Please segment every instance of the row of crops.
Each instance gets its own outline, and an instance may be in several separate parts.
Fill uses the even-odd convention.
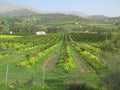
[[[64,70],[68,72],[72,69],[76,68],[76,64],[70,50],[70,46],[68,44],[68,36],[69,35],[65,34],[64,35],[61,47],[60,54],[57,65],[58,67],[62,67]]]
[[[92,33],[73,33],[75,34],[71,33],[72,35],[71,36],[74,41],[81,42],[95,42],[93,43],[105,41],[106,39],[107,38],[108,40],[111,39],[112,34],[106,34]],[[106,36],[107,36],[107,37],[106,37]]]
[[[93,43],[79,42],[75,42],[79,40],[77,39],[81,37],[81,35],[77,35],[77,38],[75,38],[75,35],[77,34],[73,34],[71,35],[72,37],[70,39],[72,43],[73,46],[76,50],[82,57],[88,65],[92,67],[96,72],[101,69],[105,69],[107,66],[104,61],[102,61],[99,57],[99,56],[102,52],[100,48],[99,47],[101,46],[96,44],[98,43],[95,43],[91,42]],[[98,37],[96,35],[94,36],[93,34],[93,37]],[[101,41],[103,38],[104,37],[101,37]],[[98,36],[100,39],[101,34],[100,36]],[[91,36],[89,35],[91,38],[92,36],[91,34]],[[100,42],[99,39],[98,42]]]
[[[29,37],[24,37],[12,39],[1,39],[0,37],[1,42],[0,43],[0,49],[2,52],[0,54],[4,54],[10,52],[10,51],[18,53],[27,51],[37,48],[41,47],[41,49],[43,49],[53,45],[59,41],[61,36],[59,34],[59,36],[55,34],[53,34],[51,35],[44,36],[40,37],[42,36],[38,37],[33,36]]]
[[[94,38],[96,42],[98,38],[99,38],[98,42],[103,41],[106,39],[105,35],[98,34],[87,34],[87,37],[86,34],[68,34],[62,33],[58,34],[58,33],[56,34],[51,34],[40,36],[34,36],[28,37],[30,36],[22,37],[18,37],[14,39],[15,38],[5,38],[7,39],[0,38],[1,42],[0,43],[0,50],[3,52],[0,52],[0,59],[1,59],[10,55],[13,53],[19,54],[26,53],[33,50],[37,49],[37,50],[34,54],[36,55],[29,55],[29,53],[25,55],[26,59],[22,61],[20,65],[23,66],[25,66],[25,64],[29,66],[34,64],[40,57],[45,55],[51,48],[58,47],[58,46],[61,47],[59,58],[57,64],[62,67],[67,71],[69,70],[68,66],[69,67],[75,68],[76,66],[74,62],[74,58],[71,54],[70,48],[70,44],[71,42],[73,46],[76,50],[86,61],[89,65],[95,69],[101,68],[105,66],[102,61],[99,60],[99,57],[96,56],[98,55],[102,52],[97,44],[93,43],[94,39],[93,41]],[[90,40],[87,44],[86,42],[84,43],[82,42],[83,40],[88,41],[88,39],[91,40],[92,43],[90,43]],[[61,45],[57,45],[60,44],[61,42]]]
[[[34,77],[41,77],[41,73],[43,65],[45,64],[47,60],[51,59],[51,57],[53,57],[54,56],[58,58],[52,58],[52,60],[53,63],[50,62],[51,66],[55,66],[55,67],[49,70],[50,75],[57,74],[53,72],[55,72],[59,73],[62,72],[63,77],[67,79],[70,78],[70,77],[63,76],[72,72],[70,71],[76,71],[79,66],[77,66],[82,64],[81,63],[81,62],[84,62],[85,66],[89,68],[93,68],[91,69],[96,72],[95,74],[97,75],[99,70],[106,69],[107,67],[106,63],[99,58],[99,56],[102,52],[102,49],[101,51],[99,42],[104,42],[106,38],[106,37],[103,33],[103,37],[99,34],[88,34],[68,33],[52,33],[54,34],[50,34],[39,36],[24,36],[12,38],[0,38],[0,62],[0,73],[4,73],[3,75],[1,74],[0,76],[1,76],[0,80],[6,81],[5,80],[4,76],[6,76],[6,65],[9,61],[9,66],[11,66],[11,69],[15,69],[16,70],[9,71],[10,75],[18,73],[18,74],[22,72],[25,79],[24,79],[25,81],[28,76],[28,72],[24,72],[24,70],[30,70],[30,72],[32,72],[31,70],[35,67],[39,69],[37,70],[36,68],[36,73],[34,70]],[[75,55],[74,54],[76,54],[81,57],[83,61],[75,60],[77,59]],[[9,80],[9,82],[13,81],[17,78],[19,78],[19,75],[15,78],[11,76],[9,76],[13,78]],[[58,55],[56,56],[53,54],[56,52],[56,50]],[[62,75],[58,75],[59,76],[54,76],[55,79]],[[38,71],[41,70],[39,75]],[[100,38],[102,39],[98,40],[96,39]],[[95,40],[94,40],[90,38],[94,38]],[[54,77],[53,76],[49,76],[52,77]],[[87,38],[85,37],[88,36]],[[50,68],[45,68],[48,69]],[[19,72],[16,71],[18,70]],[[51,71],[54,70],[56,71]],[[80,63],[78,64],[76,63]]]

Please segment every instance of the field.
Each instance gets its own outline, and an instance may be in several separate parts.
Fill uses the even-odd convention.
[[[0,17],[0,48],[0,90],[119,90],[120,86],[119,84],[120,82],[119,75],[120,77],[120,65],[119,67],[120,62],[119,57],[120,59],[120,38],[119,25],[108,23],[103,23],[95,21],[89,20],[76,16],[71,15],[55,14],[41,14],[43,15],[28,16],[4,17]],[[42,31],[46,32],[46,35],[35,35],[36,31]],[[14,33],[10,34],[10,32],[11,31]]]
[[[78,90],[77,87],[83,88],[87,88],[84,90],[99,90],[107,90],[103,87],[100,87],[99,84],[101,78],[105,76],[105,75],[108,70],[108,66],[107,61],[102,58],[101,57],[101,56],[103,52],[101,49],[102,43],[106,42],[106,35],[104,34],[89,34],[67,33],[53,33],[51,34],[44,35],[38,36],[33,35],[27,36],[12,36],[8,35],[4,36],[0,36],[0,52],[0,81],[1,79],[0,86],[1,90],[7,88],[5,89],[12,90],[63,90]],[[111,37],[111,35],[109,35],[109,40]]]

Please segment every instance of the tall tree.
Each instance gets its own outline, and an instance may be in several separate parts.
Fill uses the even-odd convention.
[[[3,31],[3,25],[0,25],[0,32],[2,35]]]

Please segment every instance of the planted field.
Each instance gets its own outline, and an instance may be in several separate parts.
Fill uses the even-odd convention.
[[[49,34],[41,36],[20,36],[22,37],[15,36],[11,36],[15,38],[5,38],[8,37],[12,37],[10,36],[0,36],[0,88],[4,89],[7,88],[22,90],[38,90],[42,89],[49,90],[69,90],[75,84],[81,84],[81,87],[85,82],[85,87],[90,88],[97,88],[95,89],[102,88],[97,85],[100,79],[100,76],[104,74],[103,70],[104,71],[107,70],[107,66],[105,62],[106,61],[101,60],[100,55],[103,52],[100,48],[100,44],[98,43],[105,41],[106,37],[104,35],[96,34],[90,35],[92,34],[87,34],[87,38],[86,39],[86,34],[64,33],[55,33],[53,34]],[[95,39],[90,39],[93,38],[96,37]]]

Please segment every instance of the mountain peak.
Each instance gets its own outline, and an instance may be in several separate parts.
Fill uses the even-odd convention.
[[[22,4],[10,2],[0,2],[0,14],[2,14],[10,12],[17,10],[20,10],[25,9],[36,13],[40,13],[40,11],[36,9],[29,6],[24,5]]]
[[[68,11],[66,12],[62,11],[57,12],[60,13],[68,15],[73,15],[83,17],[85,17],[90,16],[88,14],[76,11]]]

